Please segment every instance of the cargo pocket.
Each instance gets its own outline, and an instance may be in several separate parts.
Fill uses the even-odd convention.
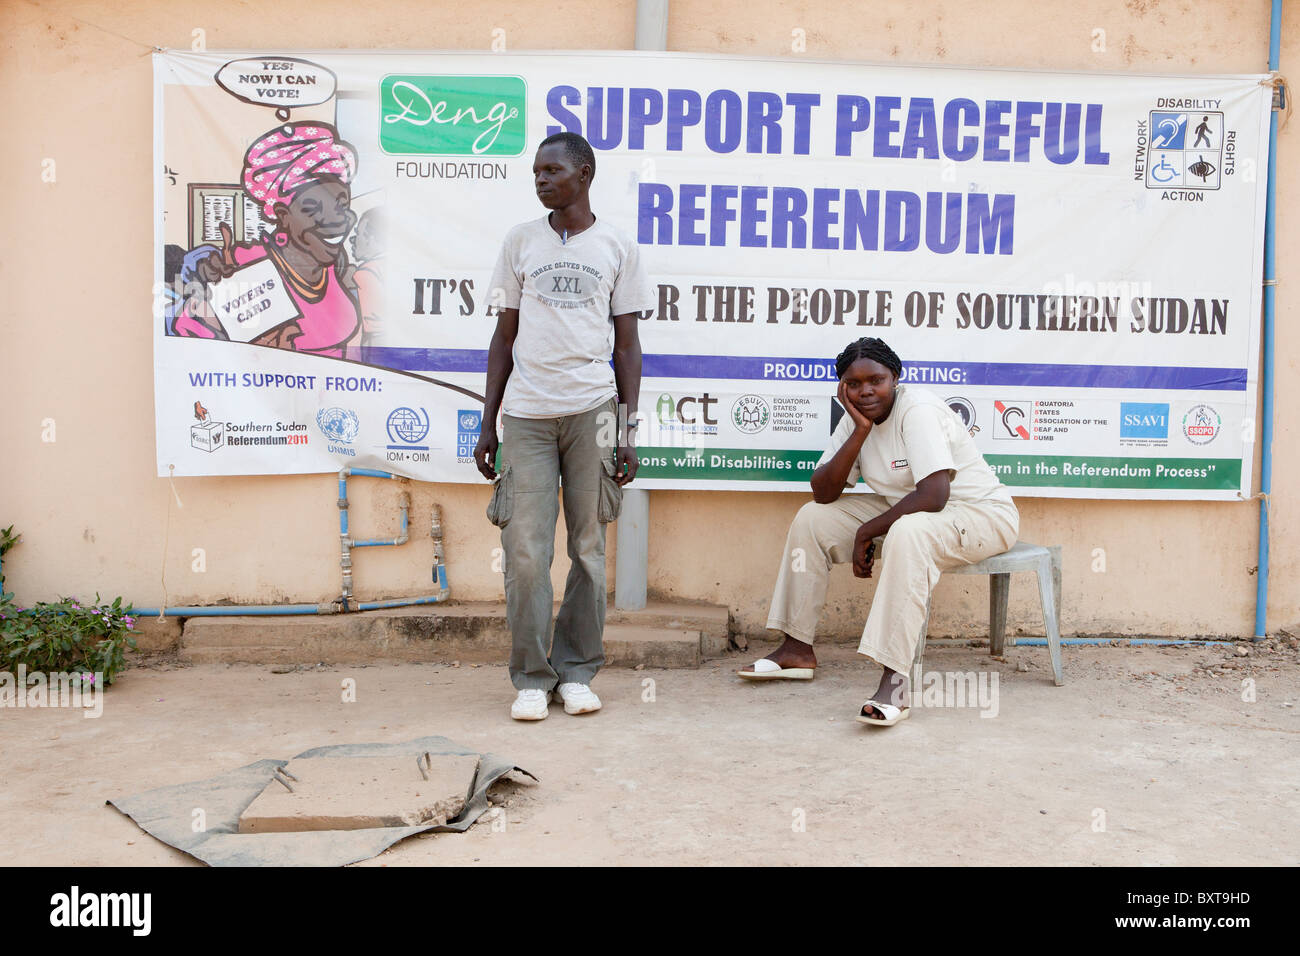
[[[598,517],[601,523],[608,523],[617,519],[621,511],[622,489],[615,480],[615,462],[609,459],[602,459],[603,470],[600,479],[600,489]]]
[[[511,466],[506,465],[495,483],[495,487],[487,508],[487,518],[494,525],[500,528],[506,528],[512,515],[513,507],[513,477],[511,473]]]

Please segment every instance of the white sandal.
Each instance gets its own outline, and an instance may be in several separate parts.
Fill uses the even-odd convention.
[[[863,709],[869,706],[884,717],[868,717],[860,712],[857,718],[858,722],[883,726],[891,726],[908,717],[910,713],[910,708],[900,709],[894,705],[873,700],[867,700],[863,705]]]
[[[750,671],[736,671],[739,677],[749,680],[775,680],[780,679],[803,680],[812,680],[815,673],[815,668],[783,668],[774,661],[764,658],[755,662]]]

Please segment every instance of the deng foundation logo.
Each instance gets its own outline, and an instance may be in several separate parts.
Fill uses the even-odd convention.
[[[767,402],[759,396],[746,394],[737,399],[732,408],[732,421],[734,426],[744,434],[755,434],[765,429],[770,421],[770,410]]]
[[[1207,405],[1201,404],[1192,407],[1183,417],[1182,422],[1183,434],[1190,443],[1197,445],[1207,445],[1216,438],[1220,431],[1222,423],[1221,418],[1215,409]]]
[[[520,76],[395,74],[384,77],[380,85],[380,146],[388,154],[401,154],[491,156],[519,156],[526,147],[526,84]]]

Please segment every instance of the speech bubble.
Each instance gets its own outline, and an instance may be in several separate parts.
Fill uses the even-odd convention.
[[[243,58],[225,63],[214,77],[220,87],[243,102],[276,109],[278,119],[288,119],[288,109],[326,103],[334,94],[337,87],[337,76],[332,71],[322,65],[294,57],[268,56]]]

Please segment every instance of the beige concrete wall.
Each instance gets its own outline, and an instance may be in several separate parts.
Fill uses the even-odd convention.
[[[323,477],[156,479],[151,354],[152,212],[151,71],[148,45],[187,49],[200,28],[209,48],[489,48],[492,28],[503,27],[511,49],[597,49],[633,47],[634,0],[562,0],[550,4],[389,0],[381,4],[296,0],[243,4],[165,1],[0,3],[0,101],[8,146],[0,157],[7,227],[0,251],[0,526],[14,523],[25,539],[6,561],[7,583],[27,602],[62,594],[124,596],[144,607],[170,603],[325,601],[338,592],[335,487]],[[1267,65],[1268,3],[1262,0],[1084,2],[887,0],[783,3],[772,0],[671,0],[669,49],[792,57],[792,30],[805,31],[808,56],[885,62],[1140,72],[1261,72]],[[1258,507],[1249,503],[1108,502],[1022,499],[1022,539],[1064,545],[1066,632],[1248,635],[1253,632]],[[804,497],[794,494],[663,491],[651,495],[651,588],[666,595],[729,604],[746,629],[761,628],[785,527]],[[491,569],[496,536],[484,518],[486,487],[416,484],[412,543],[399,553],[372,548],[356,556],[356,592],[366,599],[428,590],[431,550],[424,532],[434,500],[443,506],[449,578],[460,599],[499,599],[501,578]],[[1300,461],[1295,419],[1300,332],[1296,301],[1284,279],[1278,293],[1277,428],[1274,476],[1270,628],[1300,619],[1300,541],[1294,469]],[[932,633],[974,633],[987,617],[984,581],[953,577],[940,582]],[[1278,271],[1284,278],[1300,257],[1300,221],[1286,212],[1295,208],[1298,122],[1280,136]],[[827,633],[859,632],[872,591],[839,567],[828,599]],[[395,525],[395,487],[356,481],[353,528],[377,535]],[[1284,23],[1283,70],[1300,60],[1300,4],[1291,3]],[[1012,624],[1038,628],[1028,580],[1013,583]],[[55,160],[56,182],[41,181],[45,159]],[[1106,571],[1092,571],[1095,548],[1105,549]],[[206,571],[193,571],[195,548],[204,549]],[[55,442],[41,440],[47,418],[54,420]],[[1094,51],[1095,30],[1105,30],[1105,51]],[[559,588],[568,562],[559,559],[553,576]]]

